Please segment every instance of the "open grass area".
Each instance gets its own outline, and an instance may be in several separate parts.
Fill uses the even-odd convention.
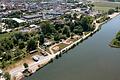
[[[63,49],[64,48],[68,46],[67,44],[62,43],[56,46],[60,47],[59,48],[59,50],[57,50],[51,49],[55,52],[54,53],[58,52],[58,51]]]
[[[93,4],[95,5],[94,9],[97,10],[104,11],[104,12],[108,11],[108,10],[116,7],[120,7],[120,3],[118,2],[94,2]]]
[[[113,7],[113,8],[118,6],[119,8],[120,6],[120,2],[94,2],[95,7],[96,6],[103,7]]]
[[[60,44],[59,45],[60,50],[68,46],[67,44],[62,43]]]
[[[4,33],[0,34],[0,40],[5,39],[3,38],[8,38],[9,37],[15,33],[18,33],[18,31],[12,31],[14,32]]]
[[[95,6],[94,9],[97,10],[101,11],[106,12],[110,9],[114,8],[112,7],[105,7]]]

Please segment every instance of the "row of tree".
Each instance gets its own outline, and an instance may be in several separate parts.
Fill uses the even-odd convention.
[[[115,9],[109,9],[108,12],[109,15],[113,14],[114,12],[118,12],[120,8],[120,7],[116,7]]]

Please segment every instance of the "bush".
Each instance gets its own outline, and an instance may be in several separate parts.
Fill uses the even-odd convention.
[[[28,68],[28,64],[26,63],[23,64],[24,68]]]
[[[66,35],[62,35],[61,34],[60,39],[66,39],[67,38]]]
[[[96,23],[100,23],[100,20],[97,20]]]
[[[109,15],[113,14],[115,11],[114,9],[109,9],[108,12]]]
[[[60,40],[60,36],[56,34],[54,37],[55,42],[56,41],[59,41]]]
[[[11,76],[7,71],[4,75],[5,80],[11,80]]]
[[[22,42],[19,42],[19,49],[23,49],[25,46],[24,42],[20,41]]]

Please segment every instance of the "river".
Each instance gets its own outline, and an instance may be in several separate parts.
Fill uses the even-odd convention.
[[[81,43],[77,46],[69,51],[60,58],[54,61],[53,63],[49,64],[43,68],[39,70],[31,76],[27,78],[24,79],[27,80],[120,80],[120,49],[114,48],[109,47],[109,42],[114,38],[116,34],[120,29],[120,15],[105,23],[107,24],[102,25],[102,29],[91,37],[90,37],[86,40]]]

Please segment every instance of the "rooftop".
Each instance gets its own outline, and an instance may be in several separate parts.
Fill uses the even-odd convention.
[[[18,22],[19,23],[25,22],[26,21],[16,18],[12,18],[12,20],[14,20]]]

